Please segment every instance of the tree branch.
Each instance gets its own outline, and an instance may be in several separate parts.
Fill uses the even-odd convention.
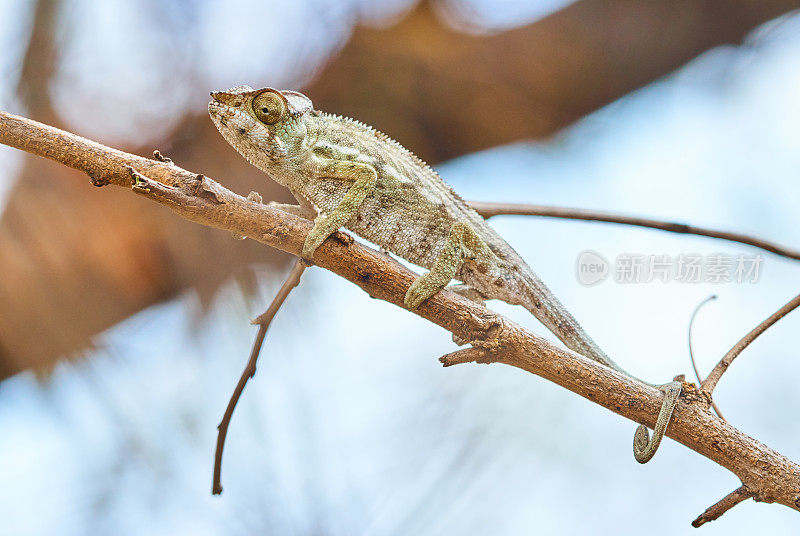
[[[267,331],[272,321],[285,300],[294,288],[299,284],[301,276],[305,270],[305,265],[298,259],[267,310],[251,323],[259,326],[249,359],[232,394],[222,419],[217,427],[218,431],[217,445],[215,451],[212,494],[218,495],[222,493],[221,472],[223,452],[228,428],[238,401],[249,379],[255,376],[257,363]],[[153,155],[158,159],[157,150]]]
[[[108,183],[126,187],[192,221],[250,238],[298,256],[312,222],[235,194],[214,181],[171,164],[128,154],[27,119],[0,112],[0,142],[52,159],[88,173],[95,185]],[[445,289],[412,312],[442,327],[463,340],[475,341],[495,350],[476,357],[517,367],[547,379],[628,419],[653,428],[663,397],[659,390],[534,335],[499,314]],[[755,500],[778,503],[800,511],[800,466],[716,417],[709,410],[707,400],[692,384],[686,383],[667,431],[668,436],[733,472],[753,492]],[[356,242],[346,234],[337,232],[314,252],[316,264],[354,283],[371,296],[402,307],[404,294],[415,278],[415,274],[390,257]],[[137,170],[145,178],[132,179],[128,166]]]
[[[699,516],[692,522],[692,526],[697,528],[708,522],[713,521],[717,519],[726,512],[738,504],[751,497],[752,493],[743,485],[738,488],[710,507]]]
[[[688,345],[690,361],[699,385],[702,381],[694,356],[692,341],[692,335],[695,317],[701,308],[710,301],[718,299],[716,295],[711,295],[697,305],[692,314],[690,319],[688,333]],[[713,399],[710,402],[712,408],[721,419],[726,420],[717,405]]]
[[[711,395],[722,375],[727,369],[736,357],[760,335],[779,320],[800,305],[800,295],[798,295],[761,323],[738,342],[728,351],[709,374],[707,378],[702,382],[701,386],[702,390]]]
[[[610,212],[586,209],[526,204],[467,201],[470,205],[486,219],[499,215],[520,215],[612,223],[656,229],[679,234],[690,234],[710,237],[750,245],[778,255],[795,260],[800,260],[800,251],[741,233],[730,232],[695,226],[687,224],[633,216]]]

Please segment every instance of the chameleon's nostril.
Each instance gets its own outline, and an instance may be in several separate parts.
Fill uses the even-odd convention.
[[[210,92],[210,94],[212,101],[218,104],[234,105],[233,98],[230,94],[223,92]]]

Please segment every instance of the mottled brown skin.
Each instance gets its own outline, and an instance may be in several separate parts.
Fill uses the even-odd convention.
[[[254,90],[246,85],[213,94],[208,108],[212,119],[226,140],[254,165],[291,190],[300,206],[280,205],[284,209],[314,220],[315,224],[305,243],[302,256],[310,261],[314,251],[330,234],[343,227],[410,262],[430,270],[410,286],[404,304],[412,309],[456,279],[467,285],[453,289],[475,299],[496,299],[525,307],[569,348],[620,372],[625,372],[604,353],[520,256],[424,162],[388,136],[358,121],[313,110],[311,101],[300,93],[266,88]],[[652,446],[656,448],[674,406],[674,397],[665,397],[664,418],[660,418]],[[634,450],[638,454],[647,443],[640,434]]]

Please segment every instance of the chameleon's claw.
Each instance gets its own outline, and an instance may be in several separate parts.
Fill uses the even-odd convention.
[[[301,253],[300,258],[308,265],[313,265],[313,258],[316,251],[328,237],[333,237],[340,243],[344,245],[351,245],[355,240],[349,235],[345,233],[338,233],[335,231],[332,233],[318,232],[313,228],[306,238]]]
[[[327,237],[319,233],[315,233],[313,230],[306,238],[301,253],[301,260],[302,260],[309,265],[313,265],[313,257],[316,250]]]
[[[417,279],[409,288],[404,298],[404,304],[406,308],[412,310],[417,308],[427,299],[431,296],[431,293],[424,288],[425,285],[423,279],[424,276]]]

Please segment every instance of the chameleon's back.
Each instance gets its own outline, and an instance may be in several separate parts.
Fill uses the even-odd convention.
[[[337,157],[367,163],[377,170],[377,184],[345,227],[349,230],[412,263],[430,269],[442,253],[454,223],[466,221],[496,256],[496,263],[489,265],[465,261],[456,273],[456,278],[474,288],[487,298],[500,300],[525,307],[571,349],[618,370],[622,370],[605,354],[520,256],[471,208],[422,160],[386,135],[358,121],[324,113],[319,115],[321,151],[337,151]],[[350,185],[340,180],[332,179],[318,182],[312,191],[302,193],[322,210],[331,211],[338,205]]]
[[[320,136],[338,152],[337,158],[351,159],[369,164],[377,170],[376,187],[345,227],[366,239],[412,263],[430,269],[441,253],[454,223],[458,221],[467,221],[482,239],[500,254],[515,256],[514,261],[524,264],[523,260],[489,227],[483,218],[467,205],[425,162],[383,133],[352,119],[321,113],[321,127],[325,131]],[[313,191],[301,192],[324,211],[333,210],[348,190],[349,184],[333,179],[316,184]],[[336,147],[348,148],[344,152]]]
[[[517,253],[428,166],[412,153],[383,134],[358,121],[313,111],[310,100],[300,93],[267,88],[259,90],[241,86],[225,92],[213,92],[208,111],[224,138],[252,163],[292,190],[297,198],[307,200],[327,214],[342,214],[341,207],[354,185],[333,168],[323,166],[348,161],[365,164],[376,171],[375,183],[341,224],[357,234],[408,261],[428,269],[433,269],[439,260],[456,256],[453,276],[479,291],[484,297],[524,306],[570,348],[614,368],[619,369],[599,348]],[[482,251],[474,259],[468,248],[449,239],[456,224]],[[324,169],[331,169],[332,176],[327,179]],[[446,247],[459,248],[456,255]]]

